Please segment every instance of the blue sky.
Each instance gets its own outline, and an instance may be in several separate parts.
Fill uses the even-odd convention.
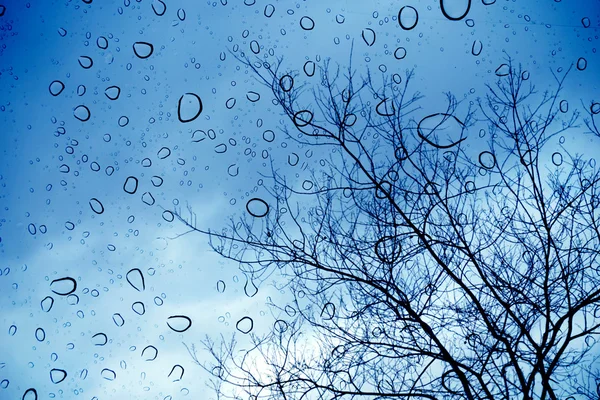
[[[359,71],[386,69],[390,73],[415,68],[413,88],[427,96],[422,115],[441,111],[447,90],[469,101],[485,94],[485,84],[493,82],[495,69],[509,56],[523,64],[541,90],[554,88],[550,71],[568,67],[582,57],[588,62],[585,70],[572,70],[562,96],[575,108],[600,99],[598,42],[600,7],[597,1],[472,0],[468,15],[460,21],[449,21],[441,12],[439,0],[374,1],[168,1],[163,16],[159,0],[93,1],[0,1],[0,132],[0,382],[0,399],[20,398],[28,388],[36,388],[39,398],[158,399],[211,399],[201,370],[191,360],[181,342],[195,343],[205,335],[233,334],[237,320],[250,316],[257,332],[273,323],[265,302],[268,296],[285,301],[285,296],[264,281],[252,299],[244,294],[245,275],[210,251],[204,236],[191,234],[175,240],[165,239],[186,230],[180,223],[164,221],[161,207],[192,205],[200,227],[222,228],[230,215],[243,215],[247,200],[264,194],[257,182],[268,165],[261,155],[267,154],[299,182],[308,177],[308,167],[327,154],[316,152],[310,157],[282,134],[279,111],[271,102],[271,96],[228,51],[236,46],[250,54],[253,39],[261,46],[260,57],[269,52],[283,57],[286,68],[300,70],[305,61],[329,58],[347,64],[352,41],[354,45],[353,66]],[[567,139],[573,151],[600,149],[600,139],[582,134],[583,128]],[[416,27],[409,31],[401,29],[396,18],[402,5],[414,6],[420,16]],[[52,281],[66,277],[77,280],[76,297],[54,295]],[[189,330],[178,334],[167,326],[168,317],[185,314],[194,322]],[[140,292],[127,282],[126,273],[136,267],[144,274],[145,289]],[[183,117],[195,116],[197,95],[202,101],[202,113],[190,123],[178,120],[178,102],[181,97]],[[153,51],[146,59],[136,56],[133,43],[152,43]],[[448,12],[460,15],[468,0],[445,1]],[[122,187],[130,175],[138,180],[137,192],[128,195]],[[68,371],[65,380],[55,385],[51,379],[51,369]],[[167,376],[175,364],[186,371],[180,382]],[[154,345],[159,351],[156,361],[146,361],[145,347]],[[52,81],[61,81],[65,89],[55,97],[49,92]],[[49,295],[55,300],[52,309],[46,313],[39,303]],[[314,30],[303,30],[299,23],[304,16],[314,20]],[[377,34],[371,47],[361,37],[367,28]],[[90,199],[99,199],[105,211],[98,215],[90,207]],[[131,309],[134,302],[145,303],[145,315],[138,315]],[[102,378],[104,369],[114,370],[118,377],[113,382]],[[119,328],[113,321],[114,313],[122,314],[126,324]],[[290,154],[299,154],[300,162],[295,166],[286,165]],[[107,334],[108,344],[97,347],[97,333]],[[202,135],[212,129],[215,135],[197,143],[191,140]],[[264,130],[275,131],[273,142],[263,140]],[[399,46],[407,52],[402,60],[393,57]],[[249,91],[260,93],[260,101],[248,101]],[[223,294],[216,290],[219,279],[227,284]],[[273,16],[265,17],[266,5],[274,5]],[[80,121],[82,110],[89,109],[89,121]],[[42,341],[35,339],[38,327],[46,332]],[[482,50],[478,56],[472,54],[473,43]],[[112,86],[120,87],[119,97],[113,101],[115,90]]]

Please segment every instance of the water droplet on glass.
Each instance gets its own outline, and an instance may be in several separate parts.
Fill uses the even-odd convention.
[[[89,120],[91,116],[90,110],[89,110],[87,106],[83,105],[79,105],[74,109],[73,113],[74,117],[80,121],[85,122]]]
[[[154,48],[153,45],[147,42],[135,42],[133,45],[133,49],[134,53],[137,57],[141,59],[145,59],[151,56],[153,52]]]
[[[201,113],[203,109],[203,105],[201,99],[197,94],[193,93],[186,93],[180,97],[178,104],[178,115],[179,121],[183,123],[187,123],[192,121],[196,119]]]
[[[418,12],[414,7],[410,6],[403,6],[400,10],[398,14],[398,21],[401,28],[405,30],[410,30],[414,29],[417,25],[418,21]]]
[[[79,63],[82,68],[87,69],[91,68],[93,65],[93,61],[91,57],[87,56],[80,56],[78,60]]]
[[[471,0],[440,0],[440,5],[442,13],[446,18],[452,21],[457,21],[462,19],[467,16],[471,6]]]
[[[117,100],[120,94],[120,87],[116,86],[110,86],[105,89],[105,94],[108,99],[113,100]]]
[[[246,316],[239,320],[236,324],[236,329],[245,334],[248,334],[253,328],[253,322],[252,318]]]
[[[313,19],[307,16],[303,16],[300,20],[300,25],[303,30],[310,30],[314,29],[315,24]]]
[[[66,86],[61,81],[57,80],[54,80],[49,86],[49,91],[51,95],[56,96],[60,95]]]
[[[373,46],[376,40],[376,34],[374,30],[370,28],[366,28],[362,30],[362,35],[361,33],[364,42],[369,46]]]

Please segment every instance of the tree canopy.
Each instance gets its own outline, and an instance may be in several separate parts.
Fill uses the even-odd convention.
[[[208,338],[202,342],[213,357],[213,363],[201,363],[213,376],[218,396],[257,399],[352,399],[357,398],[489,399],[512,398],[534,399],[595,398],[600,395],[595,344],[600,328],[600,213],[600,173],[591,154],[572,154],[567,147],[568,135],[581,135],[579,111],[560,98],[569,71],[555,75],[553,91],[537,91],[528,72],[510,58],[490,75],[487,93],[469,104],[447,92],[445,110],[429,109],[422,95],[412,90],[414,73],[360,76],[352,67],[335,67],[327,60],[319,68],[320,84],[307,87],[299,71],[284,71],[284,61],[255,61],[241,56],[240,61],[272,92],[277,106],[288,122],[282,126],[288,137],[308,148],[330,148],[329,159],[311,167],[313,179],[300,182],[274,166],[265,188],[269,196],[257,200],[264,211],[254,211],[250,200],[247,215],[216,232],[198,227],[180,208],[173,213],[192,230],[209,234],[213,249],[258,279],[277,271],[292,299],[288,305],[271,304],[282,312],[266,335],[249,333],[253,346],[239,350],[235,336],[231,341]],[[592,104],[586,126],[594,132]]]

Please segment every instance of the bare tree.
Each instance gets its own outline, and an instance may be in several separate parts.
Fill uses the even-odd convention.
[[[297,184],[273,166],[270,186],[266,186],[270,197],[260,200],[269,210],[239,219],[220,232],[196,227],[192,212],[172,211],[191,231],[206,233],[218,254],[240,263],[245,272],[258,279],[276,270],[294,299],[289,305],[270,305],[283,311],[268,334],[250,334],[253,347],[239,351],[236,340],[202,341],[214,360],[202,366],[211,373],[219,396],[258,399],[355,399],[411,398],[434,399],[596,399],[600,392],[594,344],[600,331],[600,174],[593,161],[569,152],[563,135],[577,131],[578,111],[568,111],[559,96],[568,72],[556,77],[556,91],[539,93],[529,81],[529,73],[509,59],[497,69],[484,97],[468,105],[447,94],[447,109],[424,116],[421,107],[422,95],[408,92],[414,74],[384,76],[379,84],[371,74],[360,78],[351,66],[341,72],[327,61],[319,68],[320,83],[311,90],[301,83],[301,72],[282,72],[282,59],[273,64],[239,58],[271,90],[283,114],[290,120],[287,136],[305,146],[326,146],[332,149],[329,161],[314,169],[310,184]],[[198,363],[196,348],[189,348]]]

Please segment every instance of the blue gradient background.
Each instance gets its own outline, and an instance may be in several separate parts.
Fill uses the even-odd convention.
[[[165,0],[166,14],[156,16],[150,0],[102,1],[0,1],[0,98],[0,360],[0,399],[19,399],[28,388],[36,388],[39,398],[128,399],[208,399],[214,396],[204,385],[207,376],[193,362],[182,343],[195,343],[204,336],[235,333],[236,322],[246,316],[253,318],[255,333],[271,326],[273,318],[265,301],[285,302],[286,294],[272,286],[275,276],[256,283],[260,292],[251,298],[244,290],[247,279],[237,268],[211,252],[205,237],[195,233],[168,240],[186,229],[181,223],[164,221],[161,208],[192,205],[199,227],[221,229],[232,215],[243,215],[247,199],[265,194],[257,181],[270,170],[267,156],[293,180],[304,180],[319,158],[328,156],[316,150],[312,155],[285,138],[281,130],[281,117],[269,94],[229,52],[236,45],[248,54],[251,40],[261,43],[260,58],[270,50],[283,57],[286,68],[301,70],[304,61],[328,58],[345,65],[354,42],[353,66],[361,73],[385,65],[389,74],[414,68],[416,73],[412,88],[426,95],[422,115],[444,110],[446,90],[469,102],[485,94],[485,84],[494,82],[494,70],[510,56],[523,65],[541,91],[555,88],[551,72],[567,68],[584,56],[588,68],[571,72],[561,96],[583,112],[593,99],[600,100],[600,70],[599,47],[600,2],[596,0],[498,0],[489,5],[473,0],[468,17],[454,22],[443,17],[438,0],[370,1],[295,1],[255,0],[201,1]],[[203,113],[193,122],[182,124],[177,117],[178,99],[191,91],[203,101]],[[569,134],[567,145],[572,151],[592,155],[600,149],[600,139],[586,134],[583,126]],[[77,280],[79,302],[52,294],[51,281],[68,276]],[[399,8],[409,4],[419,11],[419,24],[412,31],[401,30],[396,19]],[[185,314],[193,320],[192,328],[181,334],[170,330],[166,323],[168,316]],[[128,284],[124,275],[134,267],[144,273],[146,288],[141,293]],[[147,59],[136,58],[131,45],[139,41],[153,43],[154,53]],[[73,110],[81,104],[91,109],[91,118],[85,123],[73,117]],[[139,189],[131,196],[122,190],[127,176],[139,178]],[[214,129],[216,138],[192,142],[194,131]],[[54,367],[68,372],[64,382],[52,384],[49,373]],[[156,360],[148,362],[140,353],[149,344],[160,350]],[[368,27],[378,34],[374,46],[367,46],[360,35]],[[56,79],[66,86],[60,96],[51,97],[48,87]],[[100,216],[91,211],[89,199],[98,198],[106,209]],[[113,102],[104,95],[106,87],[120,86],[120,97]],[[176,363],[186,369],[181,381],[167,375]],[[298,21],[308,15],[316,22],[312,31],[302,30]],[[50,312],[43,312],[39,302],[49,295],[56,300]],[[105,346],[95,346],[92,336],[102,331],[110,340]],[[146,314],[137,316],[130,306],[137,301],[145,302]],[[95,64],[88,70],[78,64],[79,56],[90,56]],[[117,373],[115,381],[104,380],[100,372],[106,367]],[[474,40],[482,41],[483,49],[478,57],[470,53]],[[148,207],[141,199],[144,192],[151,192],[156,204]],[[112,321],[113,313],[121,313],[126,323],[118,328]],[[463,8],[468,0],[446,0],[448,7]],[[259,92],[262,100],[253,103],[246,98],[248,91]],[[392,53],[401,45],[408,55],[397,61]],[[276,132],[273,143],[262,139],[266,128]],[[162,147],[169,147],[171,156],[161,160],[157,154]],[[294,152],[300,159],[296,166],[288,165],[288,156]],[[270,19],[263,11],[269,2],[276,7]],[[36,328],[46,331],[45,341],[35,340]],[[151,183],[152,175],[165,179],[159,188]],[[107,37],[107,49],[97,46],[99,36]],[[226,282],[225,292],[217,292],[217,280]],[[237,99],[232,110],[224,106],[229,98]],[[125,127],[118,126],[122,115],[130,120]],[[102,166],[98,173],[90,169],[92,161]],[[336,14],[344,14],[344,24],[336,23]],[[141,166],[144,158],[151,158],[151,167]],[[104,171],[109,165],[116,169],[110,177]],[[68,220],[76,225],[72,231],[64,226]],[[591,22],[587,29],[581,21],[586,16]],[[60,171],[63,164],[70,166],[68,174]],[[54,134],[62,127],[66,134]]]

